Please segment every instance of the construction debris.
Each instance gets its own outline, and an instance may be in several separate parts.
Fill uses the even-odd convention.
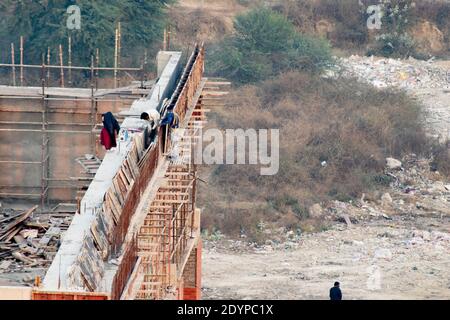
[[[43,213],[38,215],[33,215],[38,206],[35,206],[26,211],[20,211],[7,208],[0,208],[0,257],[1,261],[0,266],[0,273],[5,273],[26,272],[30,268],[46,268],[58,250],[60,240],[63,230],[66,230],[70,224],[73,213],[68,212],[64,214],[60,212]],[[57,218],[52,215],[60,217],[64,216],[64,218]],[[29,282],[25,281],[26,285]]]

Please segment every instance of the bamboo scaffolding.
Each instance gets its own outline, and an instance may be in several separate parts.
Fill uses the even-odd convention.
[[[20,81],[22,87],[24,84],[24,69],[22,65],[23,65],[24,61],[24,39],[22,35],[20,38],[20,66],[21,64],[20,71]]]
[[[14,43],[11,43],[11,53],[12,71],[12,78],[13,86],[16,86],[16,80],[15,63],[15,56]]]
[[[117,62],[117,68],[119,69],[121,66],[121,22],[118,22],[118,41]],[[120,87],[120,76],[118,72],[118,76],[117,81],[118,82],[117,86]]]
[[[62,69],[83,70],[91,70],[91,67],[70,66],[66,66],[45,64],[45,68],[50,69],[59,69],[64,68]],[[103,67],[95,67],[94,70],[105,71],[141,71],[141,68],[132,67],[126,68]],[[19,64],[5,63],[0,63],[0,67],[18,67],[31,68],[35,68],[37,69],[42,68],[42,65]]]
[[[68,41],[68,59],[69,73],[68,77],[70,78],[68,79],[69,87],[72,83],[72,48],[71,37],[69,34]]]
[[[49,86],[50,80],[50,68],[48,66],[50,66],[51,61],[50,58],[51,58],[50,47],[48,47],[47,54],[47,66],[45,68],[47,68],[47,86]],[[30,65],[29,67],[31,67]],[[43,64],[44,66],[44,63]]]
[[[115,29],[115,44],[114,61],[114,88],[117,88],[117,77],[118,59],[118,29]]]
[[[63,89],[64,87],[64,78],[63,57],[63,53],[62,46],[60,43],[59,47],[59,51],[60,69],[60,85]]]

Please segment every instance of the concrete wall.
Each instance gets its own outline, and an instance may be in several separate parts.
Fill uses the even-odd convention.
[[[32,296],[32,288],[28,287],[0,287],[0,300],[31,300]]]
[[[49,200],[53,202],[75,202],[76,197],[77,183],[69,179],[73,177],[82,177],[83,168],[74,160],[94,151],[101,159],[104,153],[98,141],[98,134],[91,135],[91,101],[49,101],[48,108],[48,122],[53,123],[48,126],[49,130],[68,131],[77,131],[70,133],[48,133],[49,141],[49,188]],[[0,90],[0,129],[41,130],[42,112],[42,103],[40,99],[32,99],[2,98]],[[17,161],[40,162],[42,155],[42,132],[10,131],[0,131],[0,161]],[[38,200],[41,190],[41,164],[14,164],[0,163],[0,193],[29,194],[36,194]],[[98,102],[97,123],[101,123],[101,114],[107,111],[118,112],[128,107],[132,101],[124,101],[111,96],[105,96],[107,100],[117,99],[117,102]],[[95,142],[94,147],[91,142]]]

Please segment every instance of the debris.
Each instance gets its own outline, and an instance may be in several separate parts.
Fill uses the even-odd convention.
[[[37,262],[34,260],[29,258],[17,251],[16,251],[12,253],[12,256],[18,260],[23,262],[27,264],[34,264]]]
[[[19,234],[23,237],[27,239],[33,239],[37,237],[38,235],[38,230],[36,229],[25,229],[19,232]]]
[[[10,266],[12,263],[12,261],[10,260],[5,260],[1,262],[0,266],[0,270],[7,270]]]
[[[377,249],[374,253],[374,258],[383,259],[389,260],[392,259],[392,254],[391,250],[384,248],[379,248],[381,249]]]
[[[371,84],[378,88],[395,87],[406,89],[433,88],[449,88],[446,71],[435,65],[432,60],[426,61],[422,61],[411,58],[407,60],[400,60],[385,58],[364,57],[353,55],[350,57],[341,59],[342,70],[345,77],[356,77],[359,81]]]
[[[386,164],[387,168],[392,169],[390,170],[396,169],[400,169],[402,166],[402,162],[396,159],[392,158],[386,158]]]
[[[24,213],[17,219],[9,224],[5,226],[0,229],[0,240],[9,239],[13,237],[20,230],[16,227],[19,225],[31,216],[32,213],[36,210],[38,206],[37,205],[32,208]],[[13,230],[12,232],[10,231]]]

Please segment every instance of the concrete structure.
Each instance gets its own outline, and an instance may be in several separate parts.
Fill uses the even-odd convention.
[[[121,127],[121,137],[117,149],[106,153],[79,204],[79,208],[42,283],[32,289],[32,295],[25,295],[34,299],[169,299],[177,298],[200,299],[201,290],[201,266],[200,211],[195,207],[196,181],[196,168],[190,157],[191,150],[182,149],[180,156],[186,161],[174,164],[167,156],[176,144],[195,140],[205,119],[202,101],[207,80],[203,78],[204,50],[202,46],[197,46],[182,71],[180,62],[181,52],[161,52],[158,56],[158,80],[148,89],[127,88],[128,95],[147,95],[132,102],[127,110],[123,110],[125,103],[119,98],[107,108],[124,118]],[[170,127],[159,128],[157,141],[149,148],[145,148],[143,134],[144,122],[138,118],[142,111],[153,112],[157,110],[163,117],[170,109],[180,116],[180,127],[186,129],[179,142],[171,141]],[[0,88],[0,111],[11,117],[7,124],[17,126],[26,121],[16,121],[27,115],[28,108],[21,108],[18,95],[10,100],[10,91],[3,97]],[[65,89],[64,94],[75,94],[64,107],[77,117],[97,117],[105,108],[97,108],[101,101],[91,98],[88,105],[81,108],[75,108],[77,97],[87,92],[81,90],[76,92]],[[59,160],[57,150],[44,144],[41,155],[54,153],[55,163],[40,165],[49,175],[41,174],[41,181],[52,175]],[[88,153],[87,148],[94,154],[101,157],[92,146],[96,146],[95,139],[91,145],[74,133],[77,146],[63,156],[70,157],[79,147],[79,154]],[[48,194],[45,190],[36,194],[37,198],[45,196],[45,201],[74,199],[74,193],[60,191]],[[97,119],[79,133],[97,137]],[[41,94],[42,106],[36,113],[48,114],[46,98],[51,92],[48,88],[46,94]],[[43,115],[42,139],[53,133],[48,127],[47,115]],[[8,296],[23,297],[23,291],[18,288]],[[102,92],[104,96],[117,95],[122,89]],[[22,176],[21,185],[10,188],[23,187],[30,178]],[[2,106],[6,102],[17,101],[13,108]],[[20,191],[22,197],[28,197],[25,191]],[[24,161],[13,165],[29,165]],[[23,113],[16,117],[17,108]],[[39,97],[39,92],[33,92],[34,96]],[[78,116],[81,109],[86,111]],[[56,111],[64,106],[58,105]],[[2,147],[7,148],[8,141]]]

